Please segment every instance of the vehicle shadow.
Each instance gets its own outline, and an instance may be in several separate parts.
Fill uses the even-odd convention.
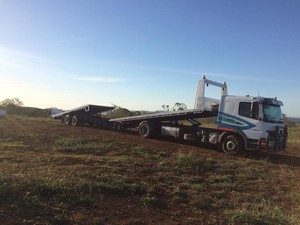
[[[277,153],[258,151],[260,152],[252,152],[244,153],[243,156],[244,157],[253,159],[258,160],[267,160],[275,164],[283,164],[289,166],[295,167],[299,167],[300,169],[300,157],[297,156],[287,155],[281,153]]]

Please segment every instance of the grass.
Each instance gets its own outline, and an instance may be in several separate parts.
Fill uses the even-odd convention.
[[[233,210],[234,211],[229,211],[227,215],[229,219],[229,224],[237,224],[260,225],[266,225],[273,224],[282,225],[289,224],[290,220],[280,207],[279,207],[275,204],[267,200],[263,199],[255,205],[251,204],[246,204],[241,206],[241,208]]]
[[[21,141],[16,141],[4,140],[0,140],[1,141],[0,144],[1,147],[13,147],[11,148],[18,147],[27,147],[27,145],[26,145]]]
[[[299,224],[300,220],[300,169],[287,162],[274,162],[267,157],[262,158],[241,156],[235,157],[211,150],[207,150],[192,146],[154,140],[146,140],[134,135],[83,127],[65,126],[57,121],[17,117],[8,117],[0,121],[0,224],[7,224],[275,224]],[[290,130],[289,153],[296,159],[300,157],[297,139],[298,129]]]
[[[296,126],[294,127],[290,127],[288,131],[289,131],[288,146],[290,151],[294,154],[299,156],[300,154],[300,148],[299,150],[300,142],[300,138],[299,140],[300,132],[300,126]]]
[[[114,149],[121,145],[117,141],[109,140],[103,140],[100,142],[95,139],[86,139],[75,137],[59,137],[61,138],[57,138],[54,142],[53,150],[56,151],[67,152],[71,153],[84,154],[93,154],[102,155]]]

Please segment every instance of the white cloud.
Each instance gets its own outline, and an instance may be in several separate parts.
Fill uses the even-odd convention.
[[[80,78],[76,78],[81,81],[96,82],[108,83],[119,82],[125,81],[126,80],[121,78],[107,77],[78,77]]]

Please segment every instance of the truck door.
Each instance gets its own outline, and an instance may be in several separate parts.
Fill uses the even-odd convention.
[[[246,135],[247,139],[252,139],[248,141],[252,142],[250,141],[253,140],[260,140],[260,139],[262,135],[262,114],[261,105],[259,101],[254,101],[252,102],[240,102],[238,108],[238,115],[250,124],[252,125],[247,128],[249,129],[243,129],[244,134]]]

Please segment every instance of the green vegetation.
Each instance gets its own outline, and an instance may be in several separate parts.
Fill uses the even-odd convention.
[[[68,152],[72,153],[85,154],[93,154],[102,155],[114,149],[119,148],[117,147],[121,144],[116,141],[106,140],[102,140],[102,142],[97,141],[95,138],[91,139],[86,139],[75,137],[60,137],[56,139],[55,138],[53,149],[55,151]]]
[[[119,107],[117,107],[114,111],[106,115],[106,118],[110,119],[115,118],[124,117],[133,116],[134,114],[130,111],[127,109]]]
[[[8,116],[0,120],[0,224],[7,224],[252,224],[286,224],[295,225],[300,223],[300,172],[298,167],[286,161],[272,161],[269,156],[263,157],[258,155],[242,156],[228,156],[220,152],[182,144],[142,139],[136,135],[102,130],[93,128],[67,126],[53,120]],[[292,149],[290,156],[299,161],[300,155],[298,138],[299,128],[295,127],[290,132],[289,144]]]
[[[187,110],[187,108],[186,104],[177,102],[177,104],[176,102],[172,108],[171,109],[169,105],[162,105],[161,107],[166,111],[178,111]]]
[[[255,225],[253,224],[261,225],[276,224],[281,225],[290,224],[289,219],[282,210],[282,209],[272,203],[263,201],[260,202],[256,205],[247,205],[228,213],[229,220],[230,224],[244,224]]]

